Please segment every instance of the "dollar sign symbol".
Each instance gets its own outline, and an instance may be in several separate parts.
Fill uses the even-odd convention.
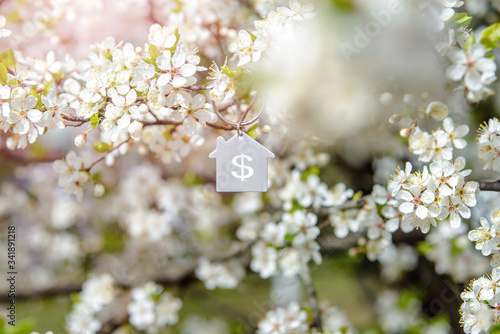
[[[235,178],[239,178],[242,182],[243,181],[247,178],[251,177],[254,173],[254,169],[249,166],[245,165],[245,160],[251,161],[253,160],[251,157],[244,154],[242,154],[235,156],[232,160],[232,164],[237,167],[240,167],[240,174],[232,170],[232,174]]]

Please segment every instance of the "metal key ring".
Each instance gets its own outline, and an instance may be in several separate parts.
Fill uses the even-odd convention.
[[[245,122],[233,122],[228,120],[224,117],[222,115],[219,111],[216,105],[214,100],[211,101],[214,110],[220,119],[224,122],[230,125],[237,127],[237,129],[255,123],[261,115],[264,109],[265,105],[264,104],[259,112],[259,113],[250,120]]]

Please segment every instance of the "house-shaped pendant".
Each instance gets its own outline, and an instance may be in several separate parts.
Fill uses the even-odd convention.
[[[216,190],[219,192],[266,192],[268,188],[268,163],[267,159],[276,157],[275,155],[244,132],[240,136],[236,135],[226,142],[223,137],[217,137],[217,147],[209,156],[209,158],[216,158]]]

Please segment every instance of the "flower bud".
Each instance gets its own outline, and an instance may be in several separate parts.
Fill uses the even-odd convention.
[[[395,124],[399,122],[400,121],[401,121],[403,114],[401,113],[395,113],[397,114],[394,114],[390,117],[389,121],[391,124]]]
[[[424,102],[428,100],[430,96],[429,92],[426,92],[426,91],[422,93],[421,96],[422,101],[424,101]]]
[[[389,92],[385,92],[380,95],[380,101],[383,106],[388,106],[392,103],[393,99],[393,95],[390,93]]]
[[[102,197],[104,195],[105,191],[105,189],[103,185],[98,183],[97,182],[94,186],[93,195],[96,197]]]
[[[140,122],[136,120],[129,125],[128,130],[132,138],[138,140],[136,139],[140,139],[142,132],[143,124]]]
[[[272,128],[268,125],[264,125],[260,130],[260,131],[262,134],[266,134],[270,133],[271,129]]]
[[[409,137],[412,131],[412,128],[410,127],[406,127],[408,128],[404,128],[400,130],[400,136],[404,137],[405,138]]]
[[[415,98],[413,94],[408,94],[404,95],[404,103],[408,105],[413,104],[415,102]]]
[[[74,142],[75,146],[80,148],[81,147],[85,145],[87,141],[87,135],[86,133],[82,133],[75,137]]]
[[[11,150],[15,150],[17,146],[18,142],[18,137],[12,136],[6,140],[6,144],[7,148]]]
[[[434,101],[429,104],[426,109],[426,114],[431,118],[435,120],[440,121],[444,120],[448,115],[448,107],[443,103],[438,101]]]
[[[22,88],[21,87],[17,87],[12,90],[11,97],[12,100],[22,100],[27,96],[27,92]]]

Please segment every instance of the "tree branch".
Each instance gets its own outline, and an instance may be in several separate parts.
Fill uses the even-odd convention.
[[[229,125],[228,126],[216,124],[214,123],[206,123],[207,126],[215,129],[228,131],[235,130],[236,130],[236,127]]]
[[[496,181],[488,182],[480,182],[479,185],[480,190],[485,191],[500,191],[500,180]]]
[[[89,120],[80,117],[76,117],[68,114],[61,113],[60,115],[63,120],[71,123],[68,123],[64,122],[65,124],[65,126],[74,127],[78,127],[90,121]]]
[[[164,286],[186,286],[197,281],[194,273],[199,261],[195,258],[192,262],[181,269],[163,274],[149,279]],[[46,298],[61,296],[80,291],[82,284],[73,284],[62,285],[44,290],[25,292],[16,292],[16,299],[20,300]],[[221,255],[212,257],[209,261],[214,262],[221,262],[229,260],[233,258],[237,258],[247,253],[254,242],[245,242],[235,249]],[[124,282],[117,282],[117,286],[122,289],[127,290],[133,287],[130,283]],[[0,303],[3,303],[7,301],[7,294],[0,294]]]

